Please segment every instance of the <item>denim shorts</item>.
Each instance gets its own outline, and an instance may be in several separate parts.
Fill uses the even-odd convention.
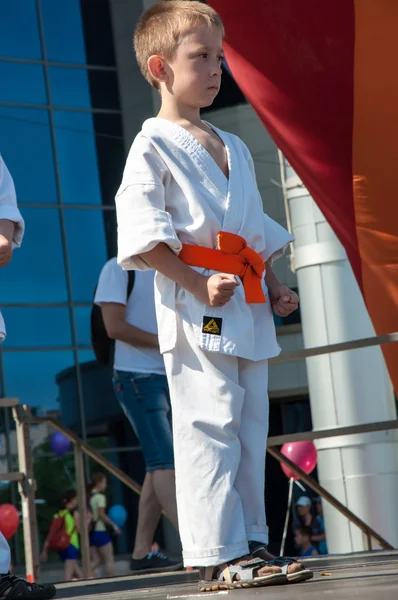
[[[164,375],[114,371],[113,383],[116,396],[126,416],[129,420],[138,438],[143,454],[147,471],[174,469],[174,459],[172,433],[171,408],[167,379]]]

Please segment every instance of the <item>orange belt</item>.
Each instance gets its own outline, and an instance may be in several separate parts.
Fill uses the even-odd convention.
[[[178,256],[185,263],[191,266],[204,268],[233,274],[239,276],[242,280],[247,303],[265,303],[266,299],[262,287],[262,280],[265,269],[264,261],[259,254],[247,246],[246,241],[240,236],[236,234],[225,232],[219,232],[217,237],[218,249],[213,249],[205,247],[183,244],[182,249]]]

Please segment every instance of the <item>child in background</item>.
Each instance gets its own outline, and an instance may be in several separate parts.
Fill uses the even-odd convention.
[[[297,528],[303,525],[313,528],[314,517],[311,511],[312,507],[312,500],[307,496],[300,496],[295,504],[296,512],[292,525],[293,533],[295,535]]]
[[[299,556],[304,557],[315,556],[319,554],[315,546],[311,544],[312,531],[311,527],[303,525],[298,527],[296,531],[295,540],[296,546],[300,548],[300,552]]]
[[[319,554],[325,555],[328,554],[328,549],[326,540],[325,527],[323,512],[322,501],[321,497],[315,497],[315,506],[317,515],[313,521],[312,527],[313,531],[312,541],[317,543],[318,550]]]
[[[79,533],[80,529],[79,513],[76,509],[78,502],[76,490],[69,490],[64,493],[61,501],[59,512],[54,515],[54,519],[61,517],[65,519],[65,528],[66,532],[70,537],[70,544],[68,548],[59,552],[59,555],[64,564],[64,581],[70,581],[83,578],[83,574],[78,563],[78,559],[80,555]],[[40,559],[44,562],[48,561],[49,536],[47,536],[43,548]]]
[[[105,575],[110,577],[114,576],[114,564],[113,547],[111,539],[106,529],[106,525],[112,527],[115,533],[119,535],[121,532],[120,528],[107,516],[106,511],[107,502],[105,492],[107,485],[107,477],[102,473],[93,473],[88,489],[89,495],[89,504],[92,515],[92,530],[90,534],[90,545],[92,549],[93,569],[95,569],[102,564],[104,565]]]

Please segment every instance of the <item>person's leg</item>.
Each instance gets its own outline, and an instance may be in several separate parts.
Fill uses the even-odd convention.
[[[76,560],[72,559],[65,559],[64,562],[64,581],[72,581],[73,577],[73,572],[74,574]]]
[[[235,480],[239,465],[241,452],[239,439],[240,419],[245,391],[238,384],[238,361],[236,357],[202,351],[197,345],[194,334],[186,320],[177,314],[177,343],[172,352],[165,353],[164,357],[172,404],[178,516],[185,566],[205,567],[219,564],[248,554],[248,547],[241,501],[235,486]]]
[[[245,395],[239,439],[241,443],[242,455],[236,479],[236,487],[241,497],[244,516],[247,540],[264,544],[262,549],[254,551],[255,556],[267,561],[272,561],[275,557],[269,553],[266,547],[268,543],[268,530],[265,513],[265,464],[269,419],[268,378],[268,361],[251,361],[239,358],[239,382],[245,390]],[[304,564],[297,562],[293,562],[287,566],[287,574],[292,575],[304,570]],[[307,580],[313,575],[309,572],[304,575]]]
[[[109,577],[114,577],[115,573],[113,548],[112,541],[106,544],[97,548],[98,553],[104,566],[105,575]]]
[[[147,471],[139,505],[139,512],[135,545],[130,568],[133,572],[142,573],[176,570],[182,567],[181,561],[172,561],[159,552],[151,552],[154,533],[163,509],[173,526],[178,530],[175,490],[173,441],[172,437],[171,410],[167,381],[165,375],[114,372],[114,386],[117,397],[139,440],[144,457]]]
[[[130,412],[134,423],[134,427],[141,445],[147,469],[152,475],[153,488],[160,504],[173,526],[178,532],[178,525],[175,486],[174,457],[171,417],[171,408],[167,380],[165,376],[154,374],[149,377],[133,377],[132,384],[138,400],[138,407],[136,406]]]
[[[176,496],[175,475],[175,469],[158,469],[152,472],[153,480],[153,486],[160,505],[164,508],[167,517],[177,531],[178,531],[178,522]]]
[[[101,558],[98,552],[97,547],[93,545],[93,546],[90,547],[91,553],[91,559],[92,563],[91,566],[93,573],[101,564]]]
[[[76,559],[74,567],[74,571],[72,575],[74,579],[83,579],[83,572],[77,560]]]
[[[235,486],[235,481],[240,462],[241,450],[239,438],[244,392],[238,381],[238,358],[213,352],[204,352],[197,345],[195,335],[189,324],[189,316],[181,313],[177,315],[177,343],[174,349],[164,355],[172,402],[178,515],[185,566],[201,567],[199,589],[204,591],[274,584],[285,578],[279,567],[267,565],[264,561],[251,558],[249,551],[241,500]]]
[[[245,393],[239,436],[241,447],[241,458],[235,483],[242,502],[247,540],[254,540],[268,545],[268,530],[265,513],[265,462],[269,415],[268,384],[268,361],[252,361],[239,358],[239,382]]]
[[[178,530],[177,514],[175,493],[173,440],[170,415],[171,409],[166,376],[155,374],[151,375],[116,372],[114,376],[114,386],[117,398],[125,414],[132,426],[140,443],[144,457],[147,471],[152,473],[152,487],[148,489],[148,493],[152,491],[174,527]],[[151,499],[151,503],[155,505],[156,499]]]
[[[132,557],[138,560],[143,558],[151,552],[153,539],[161,514],[162,508],[159,502],[153,486],[153,473],[147,473],[144,480],[140,497],[138,509],[138,517],[136,534],[134,548]]]

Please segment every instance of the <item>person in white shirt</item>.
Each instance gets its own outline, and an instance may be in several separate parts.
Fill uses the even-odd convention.
[[[13,250],[21,245],[24,231],[24,221],[17,206],[15,187],[11,176],[0,154],[0,268],[5,267],[11,261]],[[11,558],[9,545],[2,533],[0,531],[0,597],[32,599],[39,600],[49,600],[56,595],[56,588],[52,585],[40,585],[28,582],[24,579],[9,574]],[[0,311],[0,343],[5,339],[6,331],[3,318]]]
[[[136,538],[131,563],[131,570],[137,573],[176,570],[182,567],[182,563],[172,561],[157,551],[151,551],[155,531],[163,508],[174,527],[178,531],[170,399],[163,360],[159,347],[154,297],[154,271],[136,272],[132,292],[128,298],[128,274],[117,263],[116,258],[112,258],[103,267],[96,291],[94,302],[101,307],[104,324],[109,338],[115,340],[114,366],[114,376],[113,380],[116,396],[126,416],[134,429],[141,446],[145,461],[146,473],[140,498]]]

